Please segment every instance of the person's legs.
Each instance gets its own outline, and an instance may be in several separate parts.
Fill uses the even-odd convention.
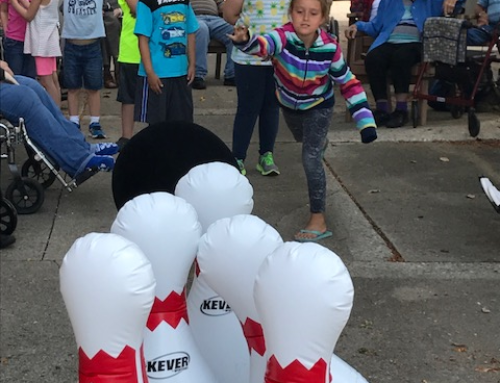
[[[138,64],[121,63],[121,69],[119,73],[120,78],[117,96],[117,101],[122,104],[121,110],[122,128],[122,133],[120,138],[117,142],[121,149],[133,135],[134,125],[134,117],[135,97],[137,89]]]
[[[274,68],[271,66],[263,66],[257,68],[261,71],[262,80],[265,84],[259,117],[259,153],[262,155],[267,152],[273,152],[279,125],[279,105],[275,95],[276,87],[274,77]]]
[[[64,83],[68,91],[68,109],[71,120],[79,125],[78,114],[79,96],[78,98],[79,92],[83,85],[83,61],[81,54],[80,46],[73,44],[68,41],[66,41],[64,45],[63,58],[63,73]]]
[[[85,165],[94,155],[91,145],[87,143],[81,132],[68,120],[64,116],[48,94],[37,81],[26,77],[15,76],[20,85],[0,84],[0,97],[2,101],[0,108],[2,114],[9,120],[16,124],[21,116],[25,122],[29,137],[51,158],[67,173],[72,176],[83,169]]]
[[[199,27],[195,35],[195,48],[196,52],[195,73],[195,78],[191,86],[195,89],[205,89],[206,85],[204,80],[207,74],[208,70],[207,58],[208,52],[208,47],[210,39],[210,35],[209,28],[206,22],[206,16],[200,15],[197,18],[199,25]]]
[[[266,86],[266,81],[263,77],[264,73],[261,66],[241,65],[236,63],[235,68],[237,96],[237,109],[233,125],[232,146],[232,151],[235,158],[244,161],[246,157],[248,149],[256,121],[262,108]]]
[[[56,105],[60,107],[61,101],[61,92],[58,81],[57,74],[56,57],[35,57],[35,61],[37,70],[37,75],[39,76],[39,80],[42,85],[53,99]]]
[[[231,54],[233,47],[232,41],[227,35],[232,34],[234,30],[234,26],[226,22],[222,17],[214,16],[209,16],[205,21],[210,31],[210,38],[218,41],[225,45],[226,49],[226,63],[224,72],[224,76],[225,80],[234,78],[234,63],[231,58]]]
[[[309,240],[313,240],[320,235],[326,232],[327,228],[324,214],[326,202],[326,178],[322,160],[329,127],[331,123],[333,108],[321,108],[298,114],[284,110],[283,113],[286,121],[292,131],[297,131],[302,130],[303,134],[302,155],[302,161],[307,180],[310,210],[310,217],[308,222],[304,229],[295,235],[295,239],[300,241]]]
[[[24,42],[11,39],[5,37],[3,41],[4,53],[4,58],[7,63],[14,73],[14,74],[26,76],[32,78],[36,78],[36,72],[35,61],[33,57],[29,54],[24,54]]]
[[[492,38],[492,34],[495,27],[488,25],[482,25],[484,26],[470,28],[467,32],[467,45],[472,46],[481,46],[486,44],[490,42]]]
[[[99,139],[104,139],[106,136],[100,124],[100,115],[101,109],[100,91],[103,86],[103,81],[102,70],[103,70],[101,49],[100,42],[96,40],[96,42],[83,46],[82,51],[82,60],[84,60],[83,79],[83,85],[86,90],[88,95],[88,99],[90,118],[89,130],[91,137]]]
[[[387,80],[390,62],[394,49],[394,44],[385,43],[368,52],[368,53],[365,59],[365,67],[369,80],[371,90],[376,102],[377,100],[387,100],[389,95],[387,93]]]
[[[396,128],[404,126],[409,120],[407,103],[408,99],[411,76],[413,66],[421,62],[422,43],[408,43],[406,44],[395,44],[395,50],[392,56],[390,67],[391,79],[394,87],[396,99],[396,108],[385,125],[389,128]]]

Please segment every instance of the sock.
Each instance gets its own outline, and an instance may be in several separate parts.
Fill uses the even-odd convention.
[[[90,124],[95,123],[99,123],[100,117],[101,116],[90,116]]]
[[[385,112],[389,112],[388,101],[386,100],[377,100],[376,103],[376,110],[382,111]]]
[[[407,103],[406,101],[397,101],[396,106],[396,110],[405,111],[407,111],[408,110]]]
[[[75,116],[71,116],[70,115],[69,120],[72,122],[79,125],[80,121],[79,120],[79,116],[77,115]]]

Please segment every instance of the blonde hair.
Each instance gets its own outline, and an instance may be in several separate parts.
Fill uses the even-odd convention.
[[[330,8],[332,4],[332,0],[318,0],[320,4],[322,14],[325,19],[326,20],[329,15],[330,11]],[[290,0],[288,12],[289,16],[291,14],[296,0]]]

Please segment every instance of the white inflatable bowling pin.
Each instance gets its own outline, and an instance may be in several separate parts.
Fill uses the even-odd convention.
[[[248,350],[241,326],[229,305],[207,285],[206,281],[198,276],[197,266],[194,279],[188,298],[188,309],[192,331],[202,353],[221,383],[247,383],[249,374],[249,355]],[[204,233],[211,224],[219,219],[245,213],[250,213],[253,208],[253,190],[248,180],[234,167],[225,163],[213,162],[194,167],[176,184],[175,195],[183,198],[195,208]]]
[[[266,365],[265,349],[265,342],[259,316],[256,309],[253,295],[254,283],[258,270],[265,258],[279,247],[283,242],[277,231],[259,218],[251,215],[238,215],[230,218],[222,219],[211,225],[206,234],[201,238],[197,257],[201,275],[211,288],[224,298],[234,311],[243,327],[250,351],[251,358],[250,371],[250,383],[263,383]],[[335,374],[335,383],[366,383],[365,379],[353,368],[334,354],[331,360],[331,371]]]
[[[266,348],[262,329],[255,306],[253,296],[253,287],[257,272],[265,257],[282,245],[283,241],[278,232],[272,227],[256,216],[248,215],[239,215],[219,220],[212,225],[201,239],[197,256],[201,277],[231,306],[241,323],[250,353],[250,383],[262,383],[266,364],[265,352]]]
[[[143,343],[144,329],[154,300],[155,280],[150,263],[138,246],[130,241],[115,234],[103,234],[91,233],[77,240],[64,257],[60,271],[60,288],[72,325],[78,347],[79,359],[79,383],[148,383],[144,366]]]
[[[139,195],[126,203],[120,210],[110,230],[129,239],[139,246],[150,261],[157,281],[154,303],[145,329],[144,350],[146,362],[146,371],[150,381],[174,383],[212,383],[216,381],[214,375],[200,353],[191,333],[186,305],[185,288],[189,271],[195,257],[201,233],[201,228],[194,208],[181,198],[162,192]]]
[[[257,310],[263,326],[267,349],[267,365],[264,382],[296,382],[323,383],[338,382],[335,371],[330,372],[330,362],[335,345],[350,315],[353,301],[353,285],[349,274],[344,264],[335,253],[315,243],[287,242],[265,259],[258,272],[254,288],[254,297]]]

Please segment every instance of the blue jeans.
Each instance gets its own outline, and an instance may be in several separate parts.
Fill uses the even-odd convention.
[[[36,72],[35,59],[29,54],[23,54],[24,42],[11,39],[5,38],[3,42],[4,54],[4,59],[15,74],[29,77],[34,78],[36,77]]]
[[[226,46],[227,56],[224,74],[224,78],[232,78],[235,76],[234,71],[234,64],[231,58],[231,54],[233,46],[232,42],[227,36],[227,34],[233,34],[234,27],[228,23],[222,18],[218,16],[206,15],[196,15],[199,24],[199,28],[196,32],[196,58],[195,77],[205,78],[207,74],[207,62],[208,46],[211,39],[214,39],[220,42]]]
[[[236,85],[238,101],[236,114],[233,127],[233,155],[238,159],[244,160],[246,156],[257,118],[259,118],[259,152],[261,155],[267,152],[273,152],[276,138],[278,132],[279,116],[279,105],[275,93],[274,70],[272,66],[245,65],[235,64]]]
[[[103,62],[101,50],[101,42],[99,40],[87,45],[76,45],[66,40],[64,48],[63,59],[64,84],[67,89],[81,89],[83,87],[89,90],[100,90],[103,86]]]
[[[72,177],[84,170],[87,163],[94,155],[95,147],[86,142],[84,136],[75,124],[66,119],[47,92],[37,81],[27,77],[15,76],[20,85],[14,85],[4,82],[0,82],[0,113],[13,124],[17,124],[20,117],[24,118],[28,135],[33,142],[47,155],[52,159],[68,174]]]
[[[492,35],[494,30],[494,26],[488,25],[484,25],[480,27],[473,27],[467,31],[467,45],[474,46],[479,46],[484,45],[490,42],[492,38]]]

